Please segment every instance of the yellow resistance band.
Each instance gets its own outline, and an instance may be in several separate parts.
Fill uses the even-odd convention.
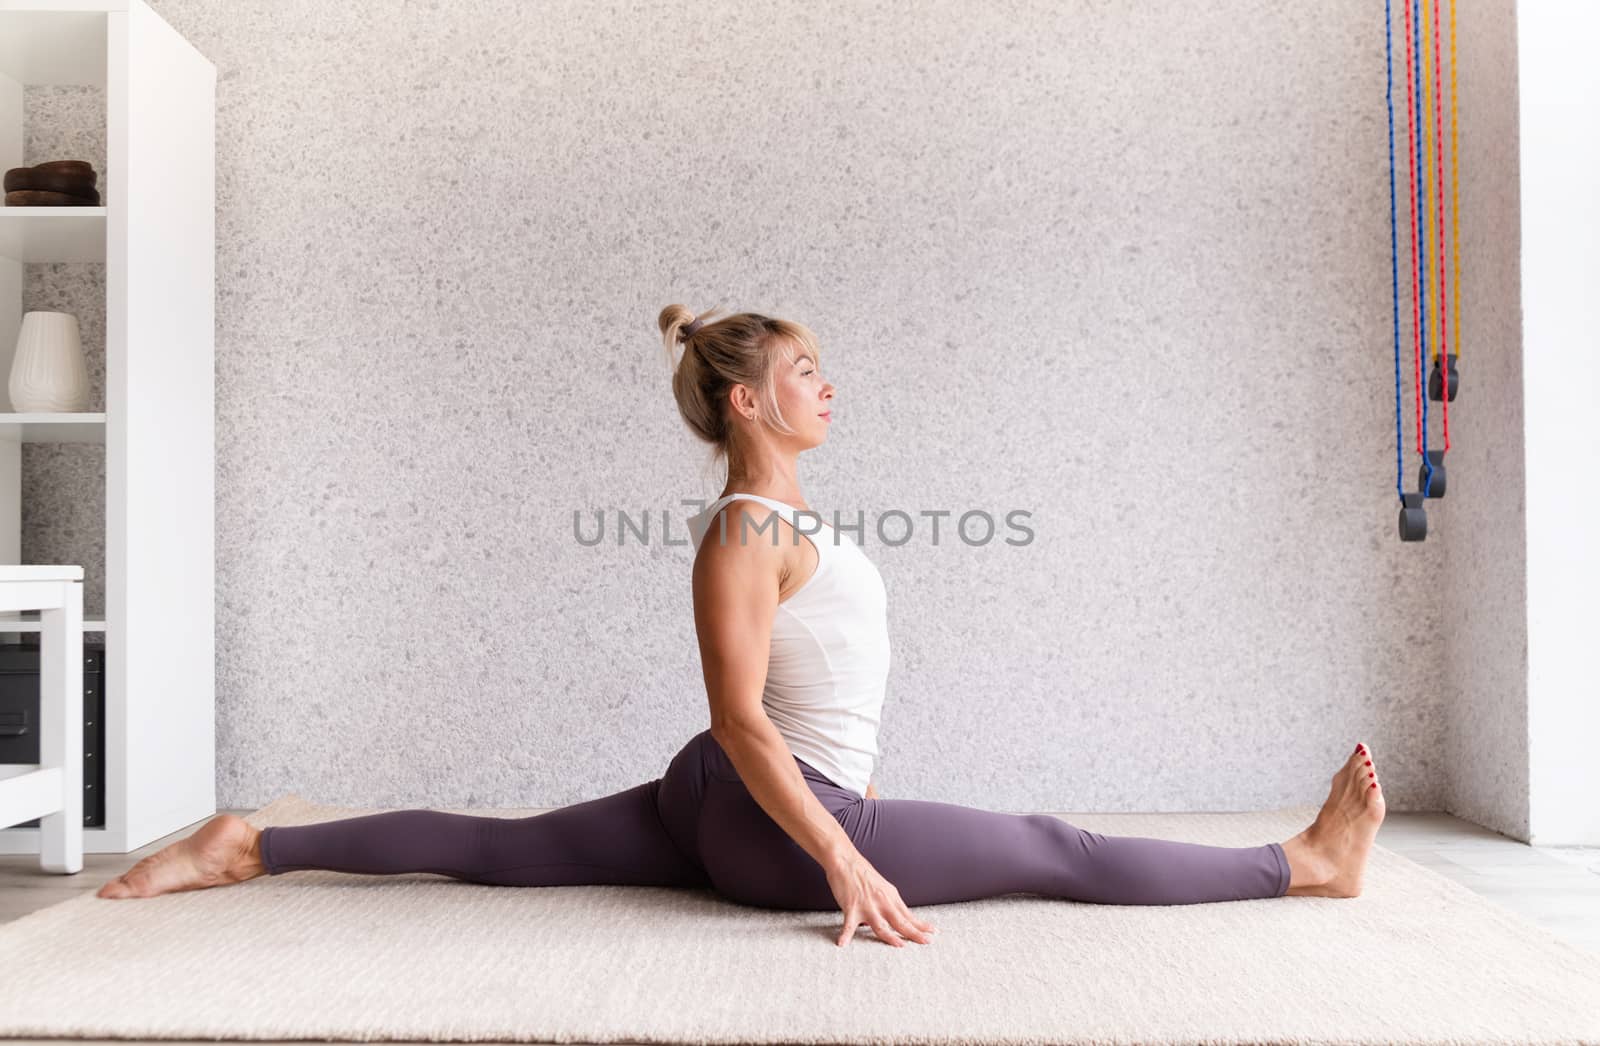
[[[1453,329],[1455,346],[1454,353],[1459,359],[1461,338],[1460,315],[1459,200],[1457,150],[1456,34],[1456,0],[1450,0],[1450,63],[1451,85],[1451,148],[1452,170],[1452,242],[1454,257],[1454,269],[1453,292],[1454,314]]]

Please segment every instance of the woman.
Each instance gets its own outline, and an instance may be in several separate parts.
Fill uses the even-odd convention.
[[[797,456],[826,440],[835,390],[820,374],[817,340],[801,325],[746,312],[709,323],[676,304],[658,316],[670,362],[684,346],[671,380],[680,411],[690,428],[728,462],[724,494],[692,519],[694,612],[712,724],[678,751],[662,777],[611,795],[521,819],[411,809],[301,826],[255,827],[228,813],[136,865],[98,891],[101,898],[143,897],[309,868],[369,874],[430,872],[479,883],[527,886],[622,884],[710,888],[736,902],[764,907],[842,911],[841,947],[865,924],[885,944],[928,943],[935,928],[909,908],[1023,891],[1100,904],[1176,904],[1285,896],[1355,897],[1385,808],[1371,755],[1360,743],[1333,776],[1330,793],[1314,823],[1290,840],[1239,848],[1096,834],[1046,814],[1009,814],[938,802],[880,798],[870,777],[889,661],[884,586],[867,554],[804,507],[797,478]]]

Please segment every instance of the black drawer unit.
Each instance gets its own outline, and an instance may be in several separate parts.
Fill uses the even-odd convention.
[[[24,641],[17,644],[0,644],[0,764],[37,764],[40,760],[40,643]],[[84,729],[83,798],[84,827],[105,827],[105,793],[104,642],[83,642]],[[41,821],[37,818],[15,827],[38,827]]]

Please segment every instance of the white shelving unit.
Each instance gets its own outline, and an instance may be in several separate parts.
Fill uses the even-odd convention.
[[[107,139],[99,207],[0,207],[0,563],[21,563],[21,451],[28,442],[88,442],[105,444],[105,619],[84,621],[84,632],[105,634],[105,827],[84,829],[84,852],[125,853],[215,813],[214,491],[215,67],[142,0],[0,0],[0,170],[24,166],[24,86],[85,85],[103,89]],[[6,387],[22,318],[23,266],[51,262],[91,262],[105,265],[106,407],[104,413],[13,413]],[[0,829],[0,853],[37,853],[38,828]],[[39,630],[38,615],[0,619],[0,642]],[[0,767],[0,778],[31,769]]]

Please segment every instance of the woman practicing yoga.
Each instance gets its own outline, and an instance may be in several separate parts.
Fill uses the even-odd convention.
[[[1358,743],[1332,778],[1331,790],[1314,823],[1289,840],[1239,848],[1093,833],[1048,814],[1012,814],[938,802],[879,798],[872,778],[889,662],[885,586],[860,544],[840,536],[802,503],[797,455],[826,441],[835,389],[821,377],[816,337],[798,324],[744,312],[709,323],[675,304],[659,315],[679,410],[691,429],[728,463],[726,491],[688,522],[697,549],[692,572],[694,614],[712,723],[677,752],[661,777],[611,795],[518,819],[411,808],[308,825],[257,827],[224,813],[104,885],[100,898],[145,897],[309,868],[372,875],[429,872],[477,883],[517,886],[616,884],[708,888],[738,903],[781,909],[840,910],[845,920],[836,944],[845,945],[863,924],[884,944],[928,943],[935,928],[910,908],[1024,892],[1093,903],[1163,905],[1286,896],[1355,897],[1385,808],[1370,751]]]

